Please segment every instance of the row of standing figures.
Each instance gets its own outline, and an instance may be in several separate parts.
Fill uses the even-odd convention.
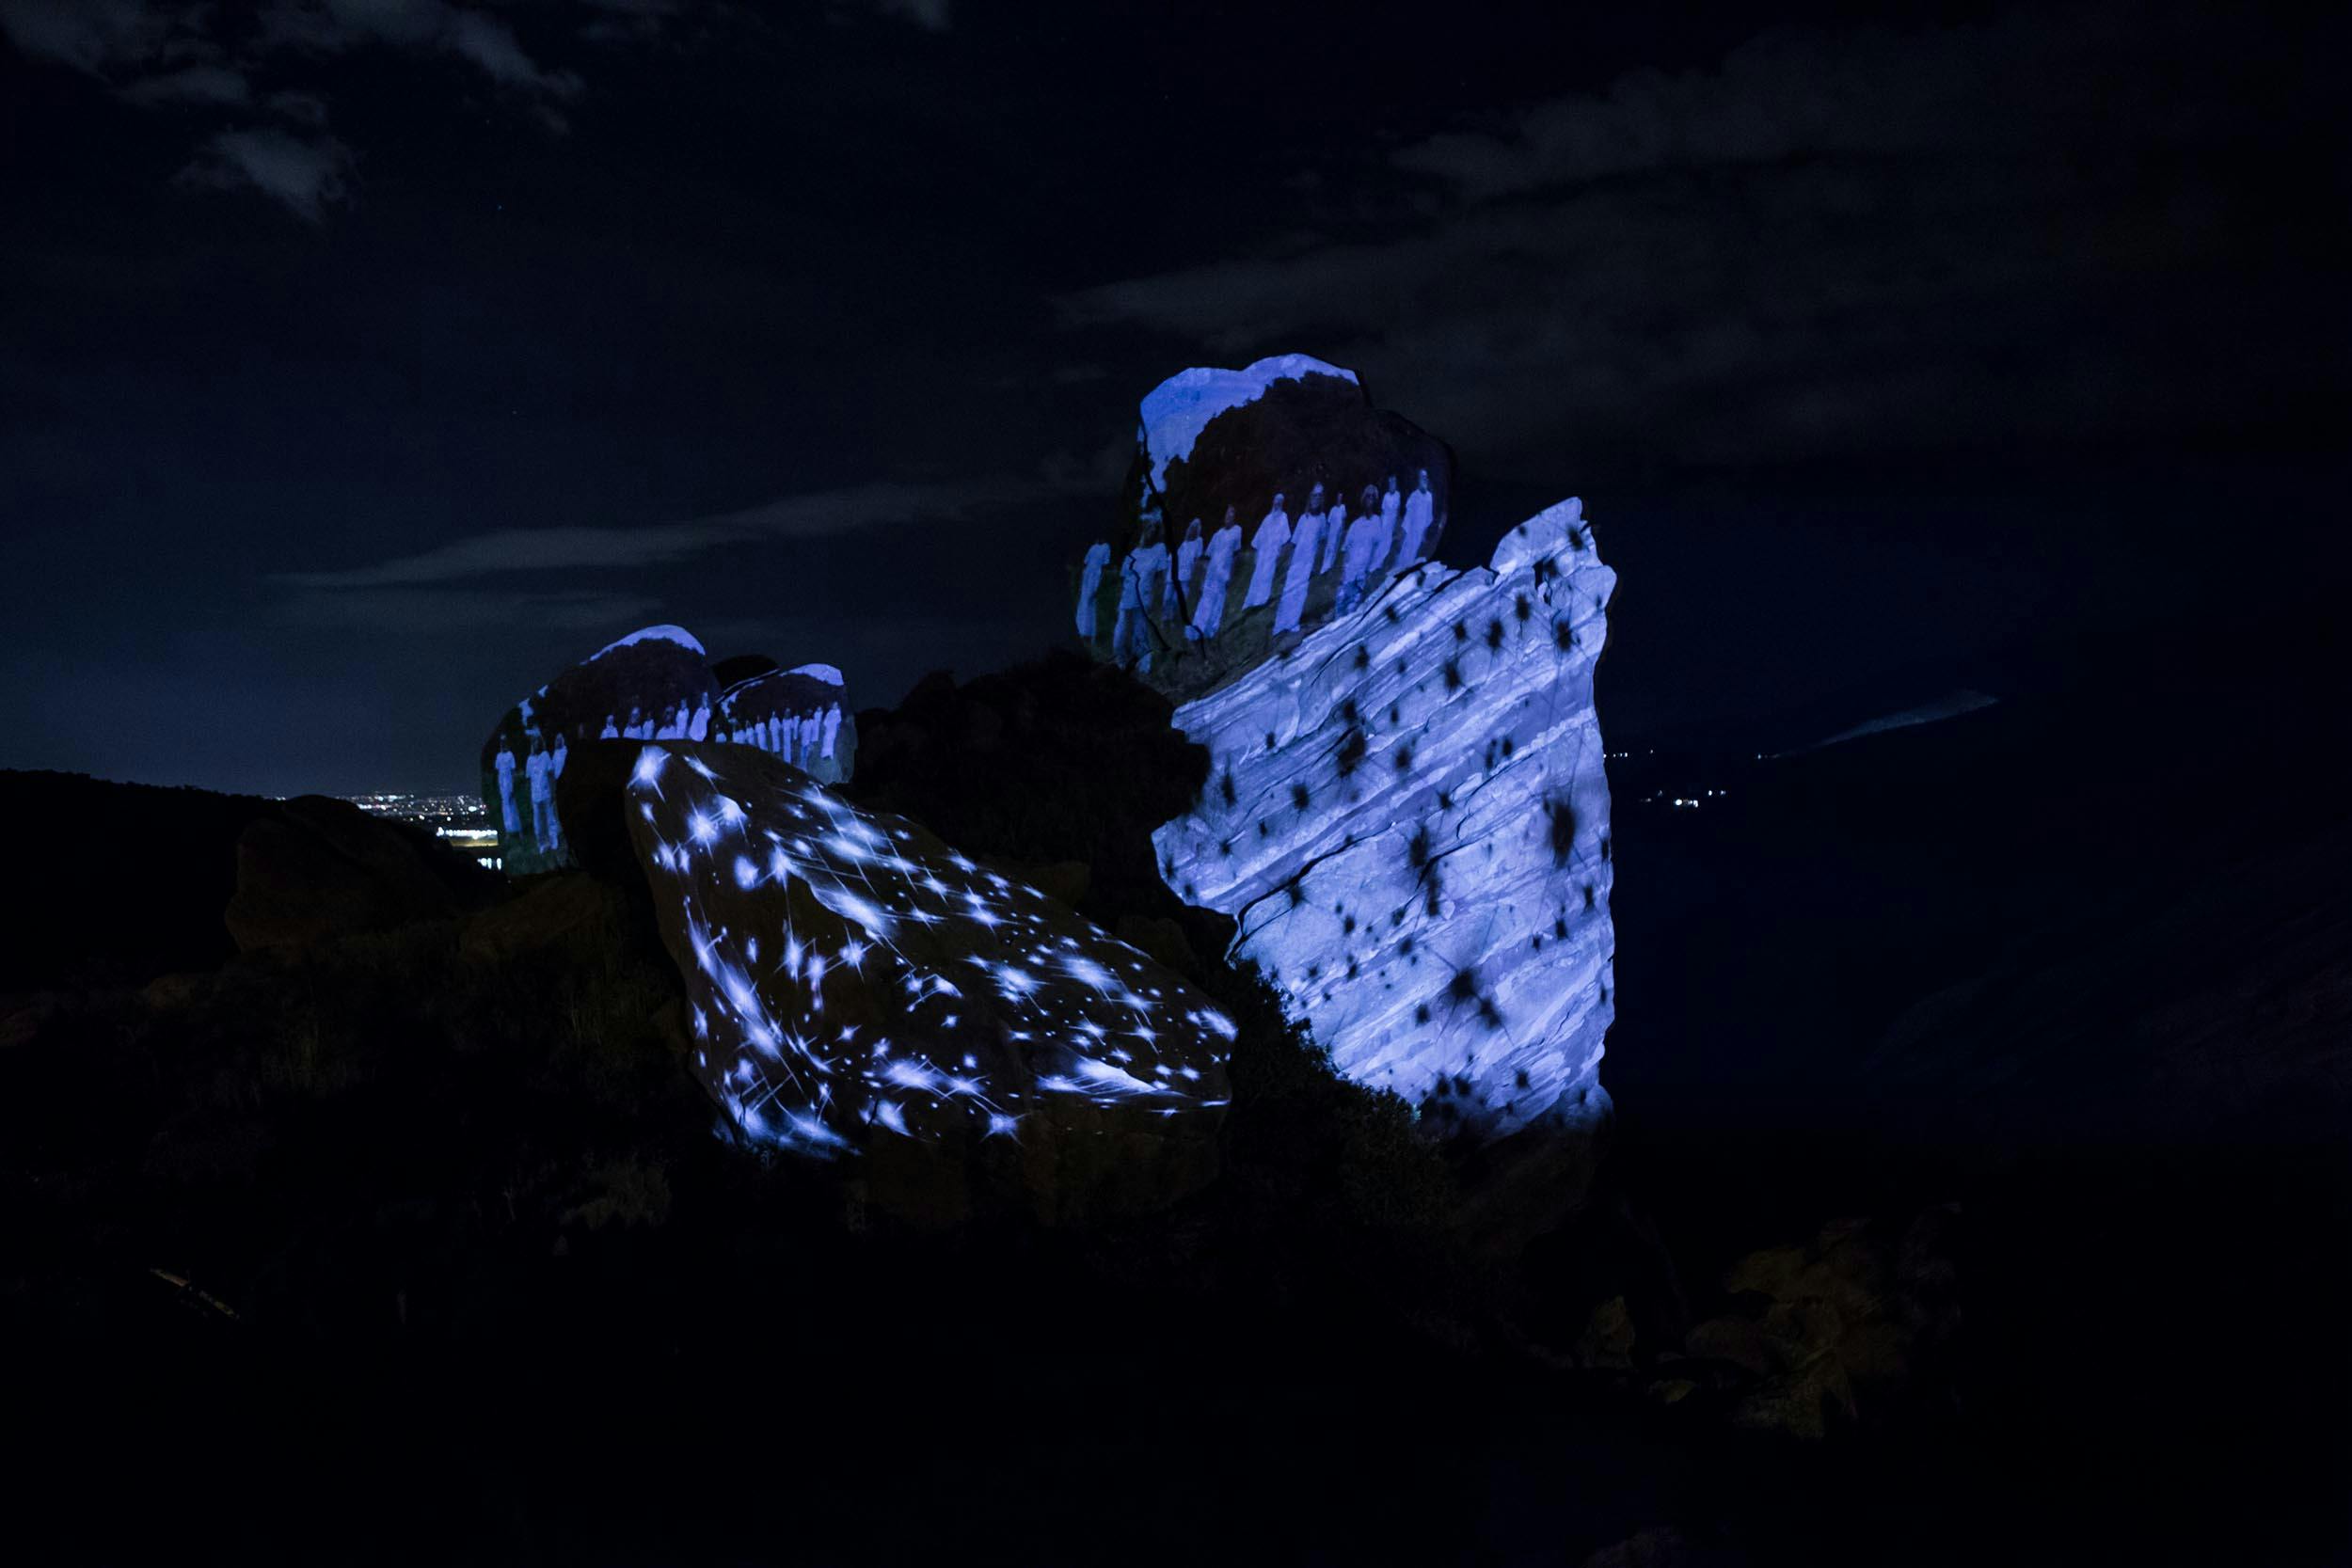
[[[843,715],[838,704],[818,712],[774,715],[759,721],[731,719],[722,714],[714,735],[707,704],[690,710],[683,705],[653,718],[635,708],[625,725],[616,716],[608,716],[597,738],[711,739],[757,747],[806,769],[834,755]],[[569,753],[566,738],[558,733],[550,747],[534,735],[526,752],[519,756],[513,746],[501,746],[493,761],[499,786],[502,834],[510,841],[522,832],[522,801],[530,804],[530,839],[548,849],[561,848],[561,832],[553,802],[554,786]],[[515,777],[521,772],[524,793],[518,801]]]
[[[1253,562],[1239,610],[1275,603],[1274,635],[1298,628],[1313,579],[1336,569],[1341,573],[1334,609],[1342,612],[1354,609],[1378,572],[1413,565],[1434,548],[1441,528],[1427,469],[1421,469],[1415,490],[1405,495],[1391,474],[1385,492],[1364,485],[1352,515],[1343,496],[1326,504],[1324,485],[1315,483],[1295,519],[1286,510],[1286,493],[1278,493],[1248,540]],[[1184,639],[1196,643],[1214,638],[1223,624],[1244,532],[1231,505],[1219,529],[1204,542],[1200,519],[1193,519],[1171,559],[1156,521],[1146,522],[1141,543],[1121,562],[1111,655],[1120,664],[1149,670],[1153,650],[1151,621],[1182,622]],[[1110,546],[1097,542],[1086,556],[1076,613],[1078,634],[1090,641],[1097,634],[1096,597],[1110,562]]]

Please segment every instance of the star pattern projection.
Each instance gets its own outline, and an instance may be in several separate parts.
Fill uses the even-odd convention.
[[[853,1152],[872,1137],[1022,1139],[1040,1126],[1104,1128],[1107,1117],[1175,1118],[1224,1106],[1232,1023],[1184,980],[1037,891],[985,868],[906,820],[858,811],[787,764],[743,748],[647,746],[638,753],[627,791],[631,834],[655,891],[665,943],[687,977],[693,1069],[736,1130],[752,1140],[826,1159]]]

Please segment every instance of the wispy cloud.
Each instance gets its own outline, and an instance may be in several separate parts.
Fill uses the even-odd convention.
[[[408,589],[387,588],[334,592],[312,589],[293,594],[279,610],[280,618],[296,625],[419,636],[525,629],[568,632],[603,632],[614,626],[651,620],[662,602],[653,595],[597,591],[505,592],[493,590],[437,588]]]
[[[257,7],[223,7],[193,0],[0,0],[0,32],[28,55],[71,67],[108,84],[124,102],[144,109],[236,114],[234,124],[215,119],[179,180],[186,187],[257,190],[312,223],[353,197],[351,148],[326,133],[327,98],[307,81],[261,97],[253,83],[316,71],[319,60],[380,49],[415,60],[451,59],[477,72],[557,135],[568,128],[564,110],[585,91],[581,76],[528,50],[513,25],[492,8],[440,0],[269,0]],[[672,11],[666,5],[608,0],[602,9],[618,10],[655,37]]]
[[[353,154],[346,145],[327,135],[303,135],[273,128],[223,131],[210,137],[178,177],[183,185],[226,189],[250,188],[278,201],[308,222],[321,222],[329,208],[348,200]]]
[[[276,579],[288,587],[310,591],[342,592],[402,589],[501,576],[622,569],[671,564],[723,547],[755,541],[821,538],[892,524],[962,520],[1068,490],[1073,481],[1057,474],[1042,479],[988,478],[953,483],[911,483],[884,482],[785,498],[755,507],[671,524],[621,528],[563,528],[493,531],[389,560],[355,567],[281,574]]]

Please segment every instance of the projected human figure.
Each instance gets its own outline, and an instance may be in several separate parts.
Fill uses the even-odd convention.
[[[1294,539],[1291,557],[1272,630],[1278,635],[1298,626],[1310,586],[1316,570],[1316,559],[1326,518],[1311,507],[1301,514]]]
[[[834,755],[836,738],[842,721],[842,710],[837,705],[828,708],[824,720],[821,735],[821,756],[830,761]]]
[[[1196,641],[1215,636],[1220,626],[1234,560],[1242,542],[1242,531],[1236,520],[1235,507],[1227,506],[1223,524],[1208,544],[1205,570],[1186,634]]]
[[[1160,525],[1153,520],[1145,524],[1142,545],[1131,552],[1121,565],[1121,588],[1118,620],[1114,628],[1113,656],[1120,664],[1149,670],[1151,652],[1148,613],[1157,601],[1164,587],[1168,564],[1168,551],[1160,537]]]
[[[1408,565],[1421,560],[1425,546],[1431,542],[1428,537],[1434,517],[1434,496],[1430,490],[1428,471],[1424,468],[1418,470],[1419,478],[1416,489],[1406,500],[1403,510],[1404,527],[1400,564]]]
[[[1387,561],[1397,543],[1400,514],[1403,501],[1396,476],[1391,473],[1387,480],[1386,489],[1378,499],[1378,508],[1381,519],[1381,544],[1375,562],[1375,568]],[[1400,557],[1398,564],[1406,564]]]
[[[1110,560],[1110,547],[1107,542],[1096,542],[1085,555],[1075,613],[1075,626],[1079,637],[1090,642],[1097,635],[1096,600],[1101,589],[1102,580]]]
[[[1284,510],[1284,494],[1276,493],[1271,509],[1258,526],[1250,541],[1254,561],[1251,578],[1242,605],[1245,610],[1265,604],[1272,598],[1279,552],[1291,538],[1290,519]]]
[[[560,850],[562,845],[561,820],[553,802],[554,787],[563,771],[567,755],[567,743],[564,737],[558,734],[546,769],[545,780],[547,795],[546,830],[541,842],[548,847]]]
[[[493,763],[497,774],[501,813],[501,831],[509,839],[520,833],[520,824],[514,790],[514,777],[516,766],[516,757],[511,748],[501,747]]]
[[[1311,485],[1307,504],[1302,511],[1299,526],[1302,535],[1304,528],[1309,519],[1313,519],[1317,531],[1318,540],[1324,537],[1322,532],[1324,515],[1326,511],[1325,487],[1320,482]],[[1318,572],[1323,569],[1319,562],[1312,566],[1311,570]]]
[[[707,737],[710,714],[709,705],[706,702],[696,705],[689,730],[689,738],[697,741],[703,740]]]
[[[1358,516],[1347,525],[1343,555],[1343,571],[1337,608],[1343,610],[1353,609],[1359,601],[1375,565],[1375,552],[1380,543],[1381,523],[1375,508],[1376,498],[1368,486],[1361,499],[1364,503]]]
[[[1201,533],[1201,521],[1196,517],[1188,525],[1186,533],[1176,552],[1175,564],[1163,597],[1161,612],[1164,618],[1171,618],[1189,609],[1188,597],[1192,589],[1192,577],[1205,548]]]
[[[604,739],[619,738],[621,733],[613,716],[608,714],[605,719],[603,727],[598,737]]]
[[[821,731],[821,720],[817,714],[811,713],[803,718],[798,724],[798,766],[807,768],[816,757]]]
[[[548,828],[551,794],[549,784],[549,756],[535,738],[525,765],[532,813],[531,835],[535,844],[543,848],[550,847],[550,837]]]

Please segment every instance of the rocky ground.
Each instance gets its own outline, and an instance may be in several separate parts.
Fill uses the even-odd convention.
[[[1149,837],[1206,779],[1149,691],[1072,658],[917,691],[898,710],[861,715],[860,800],[1033,879],[1206,989],[1240,1023],[1218,1180],[1168,1212],[1098,1228],[903,1228],[818,1172],[725,1145],[679,1053],[679,983],[637,889],[580,872],[486,887],[411,836],[333,810],[9,774],[7,790],[154,848],[98,877],[76,842],[30,856],[18,899],[73,916],[20,945],[0,1008],[0,1325],[21,1355],[9,1390],[26,1560],[1382,1560],[1594,1563],[2342,1560],[2345,1402],[2343,836],[2325,788],[2249,814],[2230,788],[2277,716],[2244,710],[2227,764],[2163,769],[2091,832],[2078,814],[2149,707],[2094,734],[2074,714],[2012,706],[1825,752],[1763,782],[1739,816],[1617,816],[1620,1015],[1602,1070],[1621,1115],[1604,1148],[1432,1146],[1394,1101],[1342,1082],[1152,874]],[[2271,745],[2265,779],[2311,762]]]

